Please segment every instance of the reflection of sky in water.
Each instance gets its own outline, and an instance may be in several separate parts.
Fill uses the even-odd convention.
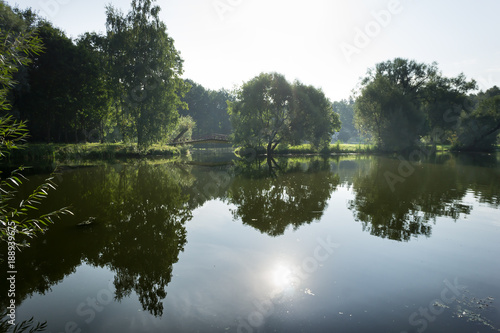
[[[163,317],[156,318],[143,311],[135,293],[117,303],[110,303],[87,325],[88,316],[79,316],[75,311],[80,303],[96,297],[113,279],[113,271],[82,265],[45,296],[35,295],[19,308],[19,314],[26,318],[36,312],[36,320],[48,320],[50,327],[61,331],[68,322],[73,321],[85,332],[193,331],[197,329],[209,332],[236,331],[238,319],[255,324],[262,322],[257,328],[273,327],[293,332],[295,328],[326,329],[337,327],[354,332],[349,328],[368,329],[368,323],[374,320],[384,327],[384,321],[393,320],[405,329],[410,314],[439,296],[445,279],[451,280],[458,276],[476,292],[491,292],[490,288],[484,290],[483,286],[497,284],[499,275],[498,266],[484,267],[482,263],[474,263],[473,258],[500,253],[495,233],[484,233],[497,223],[498,210],[482,206],[466,220],[457,222],[447,219],[440,219],[433,228],[433,237],[405,243],[384,240],[359,231],[359,225],[350,221],[346,203],[352,194],[345,188],[340,188],[334,195],[321,221],[295,231],[289,229],[282,237],[272,238],[233,220],[228,206],[219,201],[210,202],[195,211],[193,219],[188,225],[188,242],[173,269],[173,278],[167,289]],[[318,238],[330,235],[341,245],[327,261],[319,263],[315,272],[306,272],[302,266],[304,259],[313,257]],[[472,242],[464,241],[468,235],[483,237],[484,245],[480,249]],[[479,285],[473,284],[479,273],[483,282]],[[356,325],[352,318],[364,324]],[[208,216],[213,223],[207,223]]]
[[[455,220],[449,217],[439,217],[428,223],[433,227],[430,237],[414,237],[407,243],[374,236],[362,230],[361,223],[355,222],[349,204],[355,197],[352,186],[341,185],[333,192],[319,221],[295,229],[288,227],[283,235],[272,237],[232,216],[235,206],[219,200],[210,201],[193,211],[193,218],[186,223],[187,242],[173,265],[172,278],[168,284],[162,318],[156,318],[144,310],[134,291],[119,302],[111,302],[95,313],[95,318],[88,323],[89,314],[81,315],[76,311],[80,305],[108,290],[115,292],[108,284],[114,280],[115,272],[107,268],[98,268],[83,264],[55,285],[43,296],[35,294],[18,308],[20,318],[34,317],[39,321],[48,320],[49,331],[64,332],[67,324],[72,321],[84,332],[235,332],[245,324],[257,332],[371,332],[415,330],[422,325],[410,325],[409,317],[439,298],[444,286],[444,280],[453,281],[457,279],[467,287],[468,295],[479,298],[492,297],[497,307],[500,299],[499,225],[498,210],[480,202],[470,190],[460,203],[473,206],[470,214]],[[479,332],[489,332],[489,327],[469,323],[452,316],[458,309],[454,302],[429,326],[426,332],[463,331],[471,328]],[[328,239],[339,245],[324,261],[315,259],[318,239]],[[483,315],[489,317],[494,327],[500,327],[498,310],[484,310]],[[312,260],[316,260],[315,265],[307,266]],[[80,310],[90,310],[89,305]]]
[[[279,263],[272,269],[271,279],[273,286],[277,289],[273,292],[279,293],[283,292],[291,288],[296,287],[293,282],[292,271],[290,265]]]

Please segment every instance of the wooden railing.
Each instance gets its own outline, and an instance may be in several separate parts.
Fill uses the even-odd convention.
[[[176,141],[169,144],[171,145],[194,144],[201,143],[230,143],[229,136],[230,135],[220,134],[212,134],[198,138],[194,138],[188,141]]]

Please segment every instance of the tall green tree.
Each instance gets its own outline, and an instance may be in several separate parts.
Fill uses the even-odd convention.
[[[361,91],[356,100],[355,115],[355,121],[359,130],[372,136],[380,149],[390,151],[396,151],[408,149],[418,144],[421,138],[429,133],[430,129],[443,125],[436,119],[443,118],[450,107],[459,104],[465,92],[475,87],[475,81],[467,82],[463,75],[453,79],[444,78],[439,71],[436,62],[430,65],[400,58],[377,64],[374,69],[369,69],[367,75],[361,82]]]
[[[333,111],[332,104],[330,100],[324,95],[323,91],[312,86],[307,86],[296,80],[292,87],[292,110],[290,118],[290,128],[288,142],[295,144],[299,144],[304,141],[310,142],[315,147],[324,147],[329,145],[335,132],[339,131],[341,127],[341,122],[338,114]]]
[[[422,91],[422,108],[427,120],[427,128],[431,143],[444,143],[457,129],[458,124],[456,120],[463,112],[470,112],[472,105],[469,98],[468,92],[476,89],[476,81],[467,81],[465,75],[461,74],[455,78],[448,78],[437,75],[431,79]]]
[[[0,242],[8,243],[8,255],[9,261],[14,258],[17,248],[23,246],[26,239],[34,236],[39,232],[43,232],[47,224],[52,223],[53,218],[61,214],[71,213],[66,209],[62,209],[46,214],[42,214],[34,219],[29,217],[45,197],[46,198],[49,190],[55,188],[51,178],[49,178],[29,195],[21,200],[16,196],[16,190],[22,183],[22,166],[12,172],[10,176],[0,180]],[[11,110],[11,106],[7,99],[9,91],[16,83],[13,76],[20,66],[29,64],[31,60],[29,55],[38,53],[42,51],[41,41],[35,34],[24,34],[18,33],[12,34],[6,33],[0,30],[0,128],[0,159],[5,157],[12,149],[17,149],[26,139],[28,135],[25,122],[16,120],[8,114]]]
[[[107,6],[107,18],[108,58],[110,62],[112,79],[116,95],[123,94],[120,101],[122,123],[122,130],[129,137],[136,137],[139,146],[144,147],[160,140],[174,126],[178,119],[178,108],[183,106],[181,98],[188,88],[180,77],[183,72],[181,54],[175,49],[173,39],[168,35],[166,26],[159,18],[160,7],[154,4],[154,0],[132,0],[131,9],[126,16],[111,6]]]
[[[462,113],[460,120],[460,126],[457,132],[457,140],[453,146],[453,150],[486,151],[494,151],[500,132],[500,89],[496,86],[483,93],[478,94],[478,105],[470,114]]]
[[[403,150],[412,147],[425,132],[425,119],[411,95],[405,93],[404,89],[391,81],[389,78],[378,74],[367,86],[363,88],[361,96],[356,99],[355,120],[359,130],[365,134],[370,135],[375,141],[378,147],[383,150]]]
[[[106,77],[103,54],[103,36],[87,33],[75,42],[31,9],[11,8],[2,2],[0,6],[0,29],[18,33],[36,33],[44,45],[46,52],[30,55],[31,65],[19,68],[14,77],[18,83],[12,90],[10,98],[13,104],[13,115],[28,122],[32,141],[54,141],[77,142],[85,140],[103,138],[105,130],[103,126],[109,117],[109,98],[105,87]]]
[[[268,155],[271,155],[273,151],[279,143],[290,137],[291,106],[292,92],[292,88],[283,75],[276,73],[271,73],[267,74],[263,73],[243,85],[237,95],[237,100],[229,104],[228,112],[231,116],[231,120],[233,127],[233,141],[237,144],[242,144],[248,146],[257,146],[266,145]]]
[[[86,33],[77,40],[76,46],[78,51],[79,69],[77,78],[81,83],[81,88],[76,92],[75,101],[78,105],[77,116],[73,125],[76,133],[82,133],[84,141],[94,141],[98,140],[103,142],[112,124],[112,96],[109,89],[108,82],[109,75],[106,69],[106,65],[107,59],[104,51],[105,41],[104,37],[95,33]],[[82,140],[77,137],[77,142]]]
[[[27,22],[29,31],[36,31],[45,46],[45,52],[32,57],[32,63],[21,78],[25,83],[15,90],[15,102],[14,107],[19,117],[27,121],[33,141],[58,142],[77,142],[91,140],[95,141],[104,136],[104,130],[103,125],[109,117],[109,99],[105,82],[105,72],[102,51],[97,49],[96,42],[97,37],[93,34],[86,34],[79,39],[76,44],[61,31],[48,22],[38,18],[30,18]],[[23,17],[27,15],[25,11],[19,13]]]
[[[243,85],[237,93],[236,101],[230,102],[228,111],[230,115],[233,128],[233,142],[245,146],[255,147],[265,145],[268,156],[270,156],[279,143],[297,143],[309,140],[312,144],[319,145],[329,143],[335,130],[340,129],[340,122],[337,114],[333,112],[330,101],[326,98],[323,92],[311,86],[307,86],[297,82],[292,85],[288,82],[283,75],[276,73],[263,73]]]

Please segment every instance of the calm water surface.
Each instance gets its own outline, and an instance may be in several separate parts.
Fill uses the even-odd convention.
[[[326,159],[319,158],[279,159],[269,165],[266,161],[254,161],[249,164],[214,155],[205,155],[188,161],[139,161],[82,168],[65,168],[56,181],[60,185],[47,202],[47,210],[71,204],[75,217],[64,217],[17,256],[17,322],[33,317],[38,322],[47,322],[49,332],[429,332],[500,332],[500,155],[440,155],[429,160],[407,165],[397,158],[348,156]],[[30,177],[32,187],[42,181],[44,174]],[[76,225],[94,216],[96,222],[86,227]],[[0,288],[8,290],[6,279],[2,278]],[[8,300],[1,296],[2,307],[6,307]]]

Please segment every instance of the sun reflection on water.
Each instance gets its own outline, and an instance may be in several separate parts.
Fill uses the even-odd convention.
[[[281,290],[279,291],[285,290],[293,286],[292,275],[292,270],[289,265],[287,265],[280,263],[274,268],[273,272],[273,276],[272,280],[275,288]]]

